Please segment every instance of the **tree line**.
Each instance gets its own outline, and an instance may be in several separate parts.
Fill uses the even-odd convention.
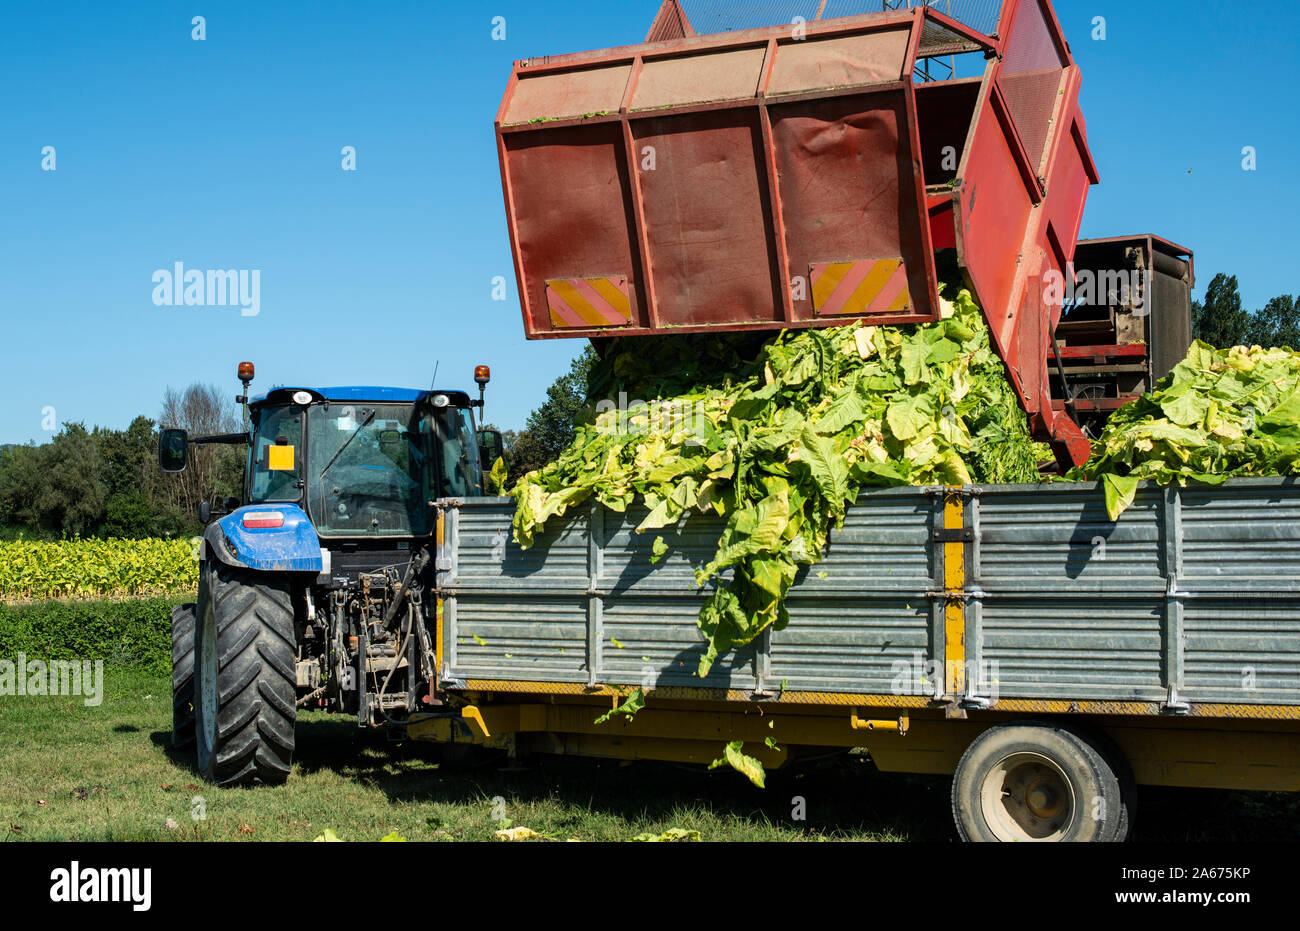
[[[182,391],[166,390],[158,420],[140,415],[124,430],[88,429],[82,423],[66,423],[47,444],[0,447],[0,535],[138,537],[171,537],[199,532],[195,506],[203,499],[218,507],[225,498],[241,496],[246,452],[243,446],[208,446],[193,449],[189,467],[185,473],[165,474],[157,466],[158,427],[182,427],[193,435],[231,433],[242,429],[242,415],[217,386],[194,384]],[[1244,309],[1236,276],[1215,274],[1202,300],[1192,302],[1192,335],[1214,346],[1253,345],[1300,348],[1300,300],[1291,295],[1280,295],[1255,312]],[[588,376],[598,357],[589,345],[548,389],[545,401],[531,413],[523,429],[505,432],[511,486],[522,475],[557,459],[572,440],[578,416],[586,404]]]
[[[599,357],[589,343],[572,362],[569,371],[557,378],[547,390],[546,400],[530,414],[523,429],[503,431],[509,471],[508,487],[512,487],[523,475],[556,460],[572,441],[580,413],[587,404],[589,374]]]
[[[200,532],[195,505],[204,498],[216,505],[227,497],[238,497],[242,494],[245,446],[210,446],[193,448],[189,467],[184,473],[164,474],[157,465],[159,427],[182,427],[194,435],[238,432],[243,417],[217,386],[194,384],[182,391],[167,389],[158,420],[140,414],[125,429],[87,428],[83,422],[64,423],[51,440],[43,444],[13,445],[0,448],[0,534],[8,538],[118,537],[135,538],[184,536]]]
[[[1237,277],[1219,273],[1211,280],[1203,300],[1192,302],[1192,328],[1194,337],[1218,348],[1240,345],[1300,349],[1300,301],[1294,295],[1283,295],[1273,298],[1263,308],[1252,312],[1244,308],[1239,292]]]

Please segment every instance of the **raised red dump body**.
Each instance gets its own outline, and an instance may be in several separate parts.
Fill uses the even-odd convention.
[[[714,33],[698,35],[678,0],[666,0],[644,44],[516,62],[496,122],[506,205],[526,332],[531,339],[835,326],[857,318],[880,324],[922,323],[939,318],[935,251],[954,249],[1037,435],[1067,464],[1086,460],[1089,445],[1073,421],[1051,402],[1048,362],[1061,307],[1044,303],[1046,273],[1064,274],[1074,251],[1089,186],[1098,181],[1078,104],[1080,74],[1047,0],[960,0],[894,11],[899,0],[813,0],[794,23],[737,29],[722,16],[695,14]],[[944,57],[984,52],[982,77],[926,81]]]

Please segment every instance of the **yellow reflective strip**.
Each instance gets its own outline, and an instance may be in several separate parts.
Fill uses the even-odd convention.
[[[858,287],[837,313],[848,314],[862,314],[880,294],[902,262],[895,260],[881,260],[876,262]]]
[[[995,711],[1053,713],[1083,713],[1105,715],[1154,716],[1162,713],[1159,703],[1090,700],[1010,699],[1002,698],[990,709]],[[469,679],[459,692],[498,692],[607,697],[624,693],[637,686],[632,683],[591,687],[581,683]],[[931,704],[928,697],[859,693],[835,693],[786,691],[780,693],[779,704],[909,708],[925,708]],[[1300,706],[1254,705],[1193,702],[1188,717],[1211,718],[1245,718],[1290,721],[1300,720]],[[680,687],[663,687],[650,690],[647,695],[663,700],[683,700],[753,702],[753,695],[749,691]]]
[[[626,320],[631,321],[631,312],[629,296],[621,290],[608,278],[587,279],[588,284],[602,297]]]
[[[549,287],[553,289],[569,307],[574,312],[587,324],[591,326],[604,326],[605,322],[601,314],[587,302],[575,288],[566,281],[557,280],[549,283]]]
[[[813,299],[814,307],[818,309],[824,306],[851,268],[853,263],[834,263],[826,266],[821,276],[813,286]]]
[[[470,679],[465,681],[463,687],[455,690],[463,692],[495,692],[528,693],[542,695],[569,695],[589,697],[624,697],[628,690],[638,687],[636,683],[592,687],[582,683],[567,683],[509,680]],[[932,701],[926,696],[917,696],[856,693],[799,692],[787,690],[779,693],[779,704],[792,704],[876,707],[926,708]],[[647,691],[648,696],[664,700],[753,702],[752,692],[744,690],[673,686],[660,686]]]
[[[434,645],[435,665],[436,669],[441,669],[444,662],[444,603],[442,597],[437,597],[435,613],[435,636]],[[437,514],[435,528],[436,555],[441,551],[445,541],[445,512],[439,508]]]
[[[889,308],[889,312],[900,312],[910,307],[910,295],[909,286],[905,283],[903,288],[898,297]]]
[[[959,598],[950,598],[945,607],[945,661],[947,676],[947,694],[959,695],[965,688],[965,611],[963,601]],[[965,553],[965,544],[961,542],[944,542],[944,581],[946,593],[957,595],[963,592],[965,583],[964,559]],[[959,492],[950,489],[945,496],[944,515],[944,530],[962,530],[964,525],[964,504]]]

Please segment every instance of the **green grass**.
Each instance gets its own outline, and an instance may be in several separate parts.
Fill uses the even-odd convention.
[[[697,830],[706,841],[855,840],[953,840],[946,778],[881,775],[862,757],[836,757],[795,771],[770,773],[766,792],[757,790],[736,774],[645,762],[627,766],[615,762],[539,757],[520,772],[501,772],[499,762],[468,772],[440,770],[434,748],[412,743],[390,745],[380,734],[360,734],[353,720],[311,712],[300,719],[294,771],[284,787],[222,790],[203,785],[188,759],[170,750],[170,688],[167,680],[140,670],[107,669],[103,704],[89,709],[74,697],[0,697],[0,838],[11,840],[312,840],[328,828],[346,841],[376,840],[394,831],[412,841],[490,840],[503,823],[494,820],[494,797],[501,796],[508,822],[562,839],[615,841],[674,828]],[[1300,834],[1300,796],[1144,789],[1136,837],[1143,840],[1296,839]],[[791,820],[792,797],[806,799],[807,821]],[[194,797],[205,799],[206,820],[190,818]]]

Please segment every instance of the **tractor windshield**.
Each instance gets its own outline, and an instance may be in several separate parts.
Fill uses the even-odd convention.
[[[309,512],[319,533],[332,536],[421,535],[428,533],[430,479],[426,443],[412,405],[354,403],[311,406],[309,416],[310,426],[308,463]]]
[[[250,502],[296,502],[305,507],[319,535],[335,537],[422,536],[432,532],[431,500],[442,497],[469,497],[483,494],[475,430],[470,410],[455,407],[357,402],[327,404],[266,406],[256,412],[256,426],[250,460]]]

